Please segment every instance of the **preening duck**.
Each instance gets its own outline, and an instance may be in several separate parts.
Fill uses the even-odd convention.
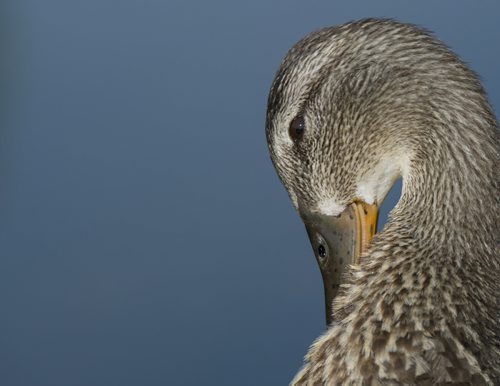
[[[303,367],[292,381],[292,385],[435,385],[450,384],[473,385],[500,385],[500,320],[499,193],[500,139],[497,121],[477,76],[448,48],[429,33],[415,26],[388,20],[369,19],[321,30],[302,39],[288,52],[277,73],[270,91],[266,123],[266,134],[272,161],[294,205],[304,222],[323,277],[329,328],[310,348]],[[378,208],[395,180],[401,177],[403,181],[402,195],[384,229],[374,236]]]

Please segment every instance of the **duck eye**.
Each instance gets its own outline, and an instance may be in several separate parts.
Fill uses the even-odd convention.
[[[326,250],[325,248],[321,243],[318,247],[318,254],[321,258],[325,258],[326,256]]]
[[[299,141],[302,137],[305,129],[305,124],[304,119],[301,115],[297,116],[291,121],[289,129],[289,134],[293,141],[295,142]]]

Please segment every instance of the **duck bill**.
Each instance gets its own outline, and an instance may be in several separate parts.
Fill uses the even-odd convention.
[[[343,281],[343,276],[349,265],[359,263],[362,254],[367,248],[376,230],[378,207],[359,201],[351,204],[338,216],[329,216],[316,213],[301,213],[307,232],[323,278],[325,297],[326,321],[328,326],[333,320],[332,303]]]

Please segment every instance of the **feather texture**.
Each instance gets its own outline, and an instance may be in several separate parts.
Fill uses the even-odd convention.
[[[477,76],[447,47],[428,32],[415,26],[390,20],[367,19],[315,32],[301,40],[289,51],[276,75],[269,95],[266,130],[271,158],[296,208],[303,206],[316,209],[324,201],[344,206],[357,198],[361,177],[373,175],[374,165],[393,165],[390,180],[403,176],[402,196],[383,231],[377,235],[358,266],[351,267],[334,305],[334,323],[310,348],[303,368],[292,381],[292,385],[500,385],[500,324],[499,189],[500,145],[498,123]],[[301,143],[292,142],[287,134],[290,122],[297,114],[305,118],[305,132]]]

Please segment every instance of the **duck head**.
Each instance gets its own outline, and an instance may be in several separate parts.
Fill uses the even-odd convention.
[[[327,323],[332,322],[332,302],[343,280],[343,275],[349,265],[358,263],[375,233],[378,209],[396,179],[406,174],[415,149],[413,145],[420,126],[425,129],[425,106],[430,103],[428,85],[422,85],[422,78],[432,78],[432,71],[404,62],[413,49],[418,56],[419,44],[411,45],[412,35],[405,32],[405,38],[409,40],[406,50],[391,49],[390,40],[376,44],[377,28],[373,28],[373,44],[365,44],[366,32],[354,24],[315,32],[300,41],[289,51],[276,75],[269,94],[266,124],[267,141],[274,166],[305,226],[323,277]],[[430,39],[428,44],[434,44],[437,51],[444,51]],[[398,40],[396,27],[392,39]],[[365,22],[364,28],[370,28],[370,23]]]

